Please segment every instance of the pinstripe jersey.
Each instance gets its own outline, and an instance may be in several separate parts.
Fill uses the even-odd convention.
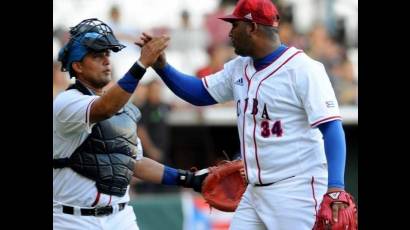
[[[301,174],[318,165],[326,163],[326,159],[322,135],[316,126],[324,122],[341,119],[337,101],[329,79],[323,65],[307,56],[304,52],[293,47],[289,47],[269,65],[258,71],[254,67],[252,57],[238,57],[225,64],[223,70],[202,79],[202,83],[213,98],[220,103],[232,100],[236,101],[237,123],[242,157],[244,161],[248,182],[252,184],[265,184],[270,183]]]

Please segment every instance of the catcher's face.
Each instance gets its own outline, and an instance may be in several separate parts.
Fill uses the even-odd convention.
[[[108,84],[111,80],[112,71],[110,61],[110,50],[106,50],[101,52],[90,52],[85,56],[81,62],[73,63],[73,67],[76,71],[78,76],[81,80],[85,81],[92,86],[98,89],[102,88]]]

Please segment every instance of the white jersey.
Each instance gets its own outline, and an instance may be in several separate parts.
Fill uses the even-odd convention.
[[[55,100],[53,106],[53,159],[70,157],[77,147],[83,143],[91,132],[92,128],[95,124],[90,124],[89,119],[90,109],[92,102],[99,96],[91,95],[85,95],[75,89],[70,89],[59,94]],[[78,206],[83,207],[112,205],[129,201],[128,186],[126,194],[122,197],[112,196],[104,194],[98,192],[94,181],[83,176],[77,173],[70,168],[66,167],[61,169],[53,169],[53,205],[65,204],[73,206]],[[138,143],[139,148],[137,154],[137,160],[142,159],[142,150],[139,138]]]
[[[322,135],[316,126],[327,121],[341,119],[337,101],[329,79],[322,64],[310,58],[300,50],[290,47],[268,66],[261,70],[256,71],[251,57],[239,57],[225,64],[224,69],[219,72],[201,79],[203,84],[213,98],[220,103],[232,100],[236,101],[237,111],[237,120],[241,152],[245,164],[246,174],[250,184],[265,184],[275,182],[301,174],[318,165],[326,163],[326,159]]]

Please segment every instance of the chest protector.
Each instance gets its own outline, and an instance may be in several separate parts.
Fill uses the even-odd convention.
[[[99,122],[93,126],[91,134],[87,138],[74,152],[70,158],[53,159],[53,167],[58,168],[69,167],[79,174],[95,181],[98,191],[105,194],[119,196],[125,195],[128,186],[132,177],[137,153],[137,122],[140,118],[141,114],[137,107],[128,103],[116,114],[110,118]],[[67,89],[76,89],[87,95],[92,94],[78,81]]]

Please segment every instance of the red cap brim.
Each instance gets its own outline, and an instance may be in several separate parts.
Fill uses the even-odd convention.
[[[241,18],[231,14],[232,15],[227,15],[223,17],[219,17],[219,19],[229,22],[241,20],[243,20],[243,18]]]

